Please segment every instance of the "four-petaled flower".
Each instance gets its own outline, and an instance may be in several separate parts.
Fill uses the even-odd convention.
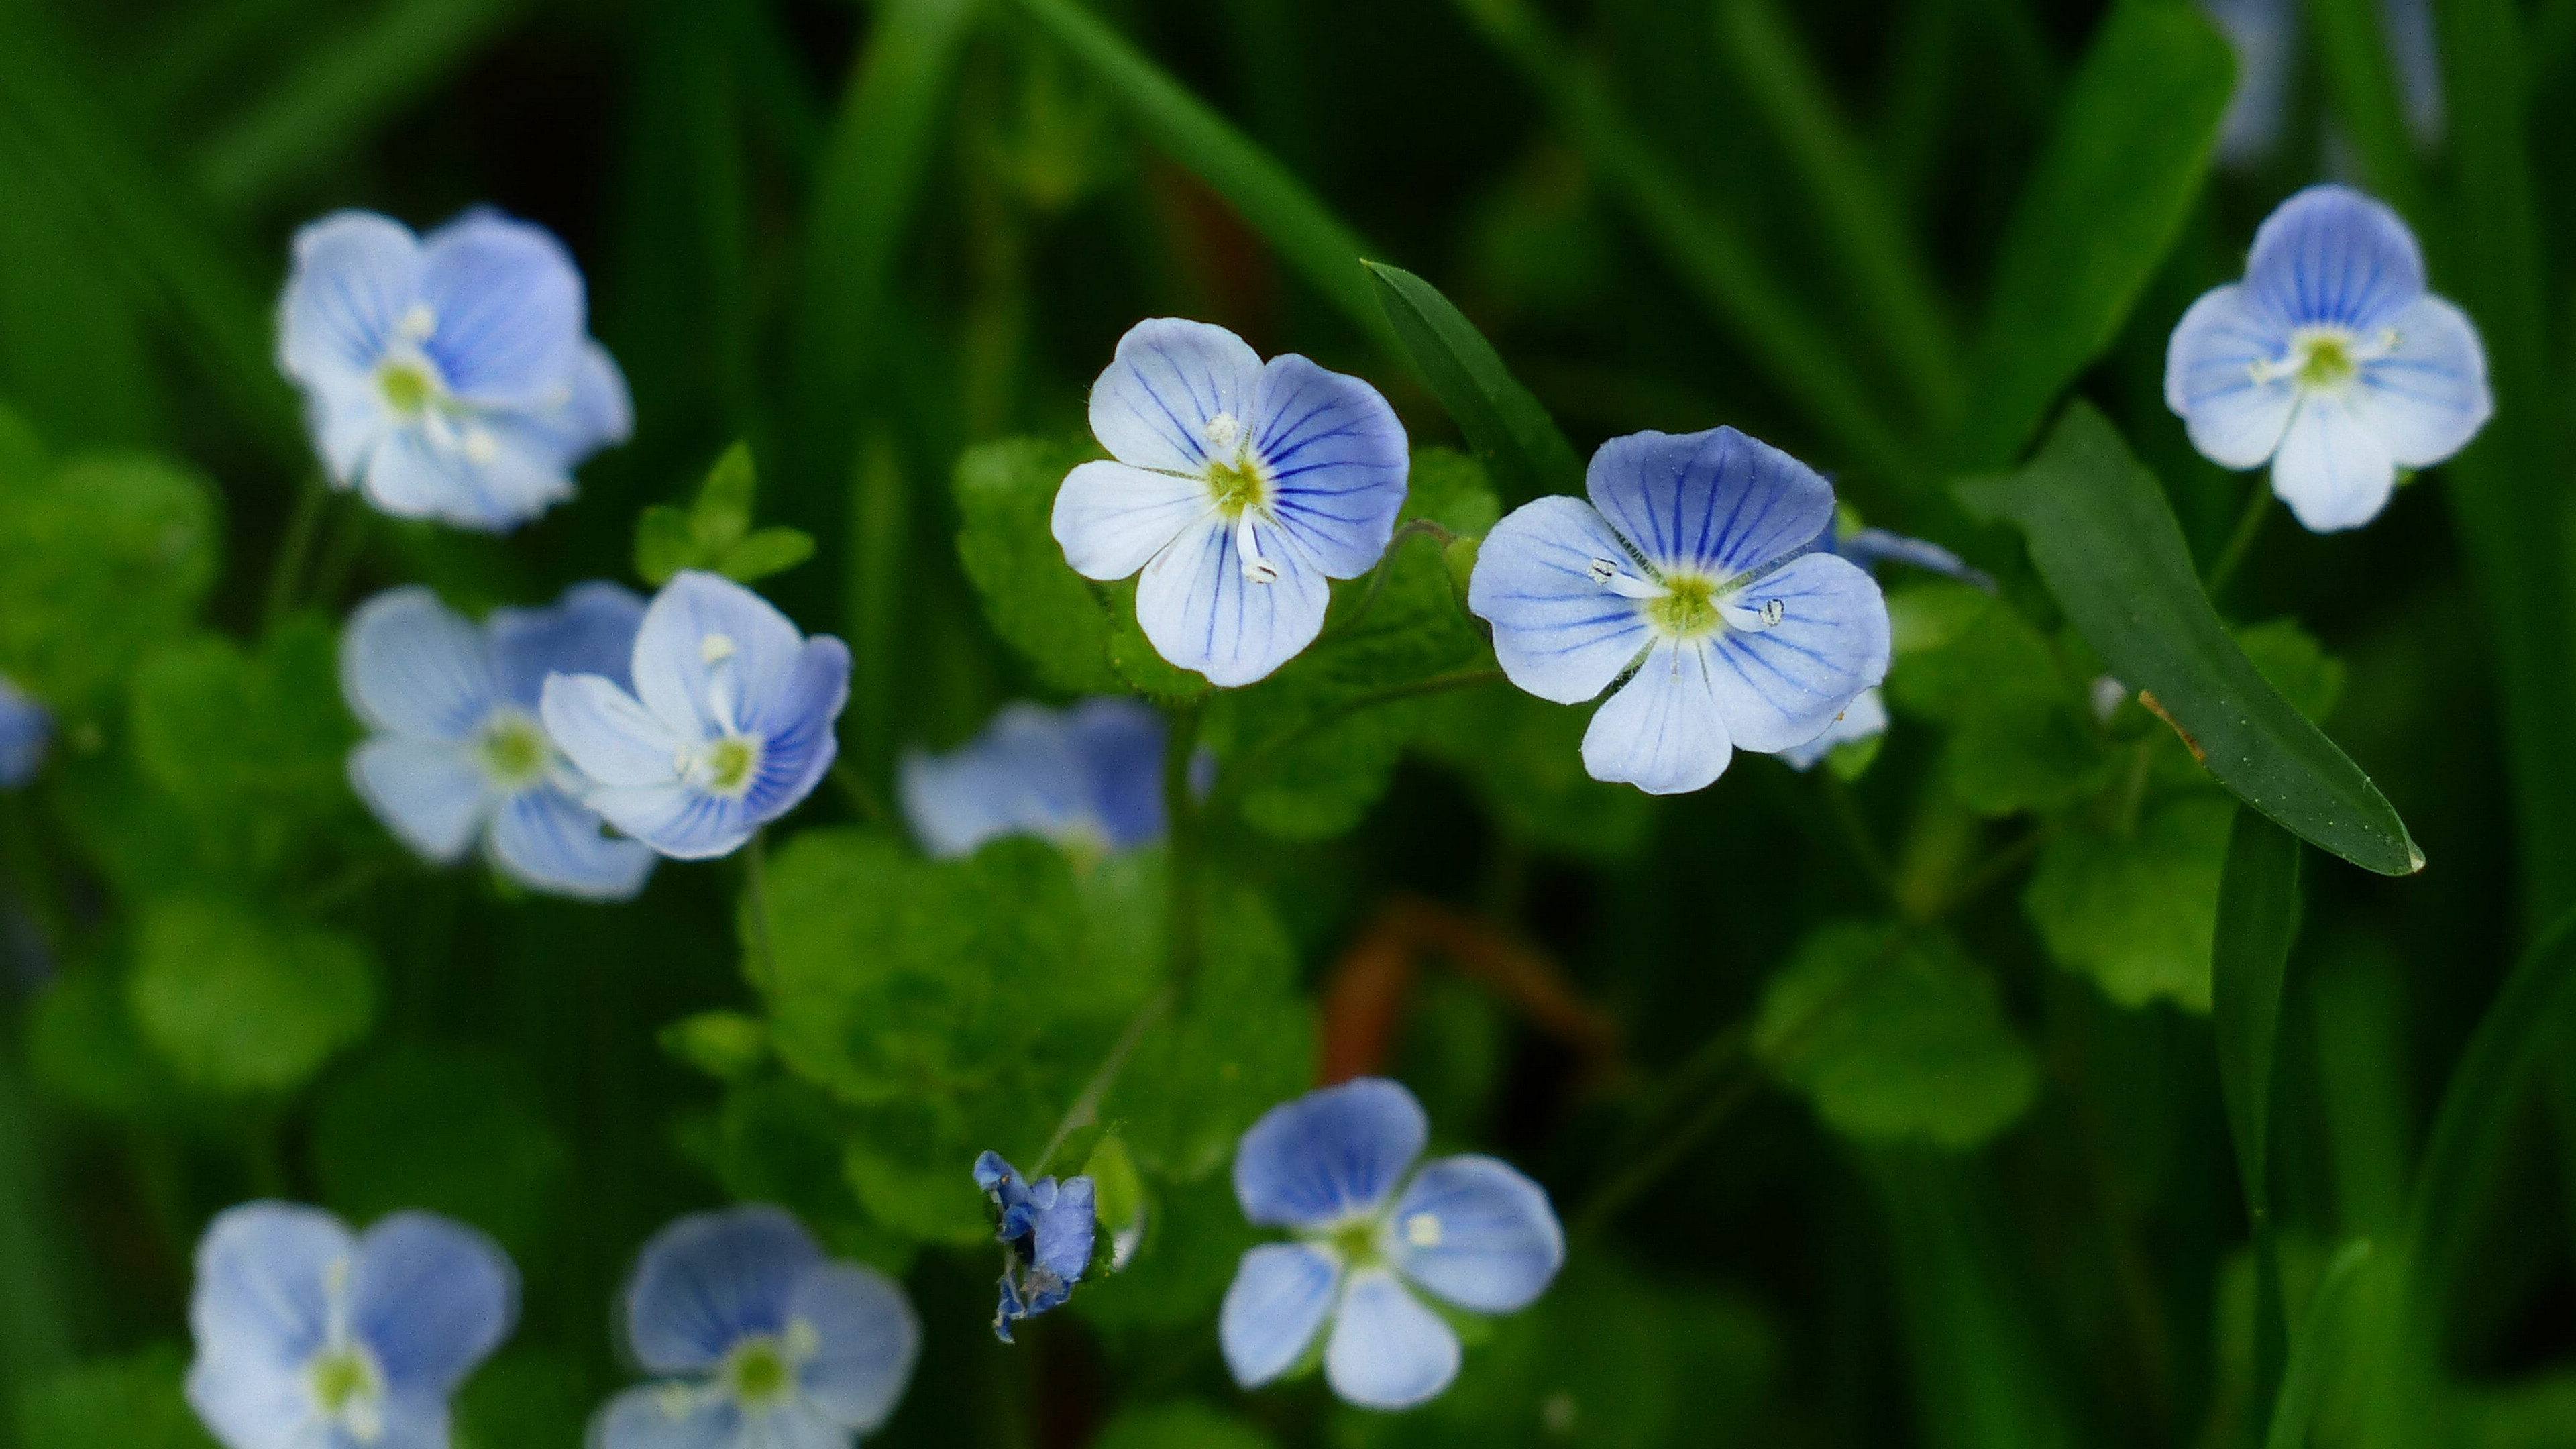
[[[53,724],[49,711],[4,676],[0,676],[0,788],[16,788],[27,783],[43,764]]]
[[[216,1438],[232,1449],[446,1449],[449,1399],[466,1376],[507,1336],[517,1315],[517,1276],[505,1254],[481,1234],[441,1217],[415,1211],[390,1215],[357,1236],[319,1208],[257,1201],[218,1214],[199,1243],[190,1318],[197,1352],[186,1382],[187,1399]]]
[[[1357,577],[1374,566],[1385,550],[1406,492],[1410,460],[1404,430],[1385,400],[1367,384],[1290,353],[1264,362],[1244,341],[1219,326],[1175,319],[1151,319],[1127,332],[1089,397],[1090,426],[1114,460],[1083,463],[1068,475],[1054,503],[1052,530],[1076,572],[1104,582],[1142,572],[1135,603],[1141,629],[1163,658],[1223,686],[1246,685],[1271,673],[1317,637],[1329,602],[1328,579]]]
[[[543,228],[478,207],[421,239],[389,218],[365,212],[339,212],[304,227],[294,241],[294,265],[280,304],[279,364],[305,394],[309,430],[336,486],[357,486],[384,512],[493,531],[508,530],[572,495],[570,469],[601,447],[626,440],[632,411],[624,379],[607,352],[587,336],[584,279],[560,243]]]
[[[777,610],[745,587],[710,573],[683,570],[664,587],[647,608],[631,654],[633,693],[600,673],[556,673],[544,682],[541,714],[548,731],[573,764],[596,783],[585,800],[614,826],[669,857],[698,860],[727,854],[806,798],[837,754],[834,724],[846,700],[851,663],[847,647],[831,635],[807,639]]]
[[[1005,1246],[1007,1258],[999,1284],[999,1300],[993,1326],[1000,1341],[1013,1342],[1012,1323],[1044,1313],[1065,1302],[1089,1265],[1096,1236],[1095,1183],[1089,1176],[1075,1176],[1060,1183],[1051,1176],[1027,1183],[999,1154],[986,1150],[975,1162],[972,1175],[997,1212],[996,1239]]]
[[[795,1219],[775,1206],[754,1205],[678,1218],[647,1243],[624,1293],[625,1328],[634,1359],[666,1381],[627,1389],[601,1408],[588,1436],[593,1449],[843,1449],[884,1422],[901,1396],[919,1350],[920,1326],[900,1285],[872,1267],[829,1259]]]
[[[1220,1310],[1220,1343],[1232,1375],[1247,1388],[1277,1379],[1302,1361],[1329,1321],[1322,1366],[1333,1391],[1354,1404],[1392,1410],[1416,1406],[1442,1393],[1457,1373],[1462,1350],[1454,1329],[1414,1295],[1417,1288],[1460,1309],[1488,1315],[1518,1311],[1541,1295],[1564,1260],[1563,1233],[1544,1190],[1515,1169],[1491,1157],[1467,1155],[1438,1158],[1409,1173],[1427,1141],[1427,1119],[1411,1093],[1392,1081],[1360,1078],[1272,1108],[1243,1136],[1233,1169],[1237,1196],[1252,1223],[1294,1229],[1299,1240],[1256,1247],[1245,1254]]]
[[[975,739],[944,756],[910,750],[900,764],[899,793],[905,817],[929,854],[939,859],[967,855],[989,840],[1015,834],[1038,834],[1082,855],[1121,850],[1160,838],[1166,827],[1162,774],[1165,727],[1161,714],[1133,699],[1094,697],[1064,711],[1024,702],[1007,705]]]
[[[2183,316],[2169,341],[2165,397],[2199,451],[2227,468],[2252,469],[2270,460],[2272,489],[2312,532],[2348,529],[2371,521],[2388,503],[2399,469],[2428,466],[2452,456],[2474,436],[2493,411],[2483,349],[2473,325],[2452,303],[2427,293],[2422,255],[2406,225],[2386,206],[2349,188],[2321,184],[2290,197],[2258,229],[2244,280],[2205,293]]]
[[[353,710],[375,733],[349,756],[351,781],[378,817],[419,854],[435,862],[454,862],[480,837],[489,860],[507,877],[538,890],[588,899],[624,899],[637,894],[658,857],[645,844],[605,835],[599,814],[580,802],[589,785],[558,752],[537,717],[543,685],[550,672],[596,672],[624,681],[645,606],[633,594],[611,583],[574,585],[550,609],[497,609],[480,629],[446,608],[425,586],[399,588],[373,598],[354,613],[342,641],[342,685]]]
[[[1469,609],[1492,624],[1497,661],[1517,687],[1558,703],[1582,703],[1620,682],[1589,723],[1581,750],[1589,774],[1661,794],[1697,790],[1719,778],[1735,749],[1778,752],[1814,740],[1865,689],[1883,680],[1889,655],[1889,621],[1881,592],[1866,571],[1813,547],[1835,516],[1827,481],[1798,461],[1729,427],[1691,435],[1639,433],[1605,443],[1590,460],[1586,500],[1563,496],[1538,499],[1501,520],[1481,544],[1469,589]]]

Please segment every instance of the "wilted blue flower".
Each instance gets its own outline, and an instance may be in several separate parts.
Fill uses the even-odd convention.
[[[421,239],[387,217],[356,211],[335,213],[305,227],[294,241],[294,264],[280,304],[279,364],[305,395],[309,430],[336,486],[358,486],[384,512],[494,531],[509,529],[572,495],[571,467],[631,432],[631,403],[614,359],[587,335],[584,279],[560,243],[541,227],[477,207]]]
[[[919,1349],[920,1327],[901,1286],[872,1267],[829,1259],[792,1215],[772,1206],[753,1205],[681,1217],[648,1242],[624,1291],[623,1306],[628,1343],[636,1362],[665,1381],[628,1389],[603,1406],[588,1432],[591,1449],[842,1449],[885,1422],[903,1393]]]
[[[1161,771],[1166,729],[1161,715],[1140,701],[1097,697],[1062,711],[1028,703],[1007,705],[975,740],[944,756],[911,750],[900,763],[899,790],[904,815],[930,855],[943,858],[967,855],[985,842],[1005,835],[1036,834],[1078,851],[1119,850],[1160,838],[1166,827]]]
[[[0,788],[14,788],[26,784],[42,765],[52,732],[52,716],[43,706],[15,686],[6,676],[0,676]]]
[[[1863,691],[1818,735],[1805,743],[1776,752],[1777,756],[1792,768],[1802,772],[1810,769],[1838,747],[1874,738],[1887,732],[1890,720],[1880,689],[1873,687]]]
[[[556,750],[537,717],[544,681],[552,671],[595,671],[623,681],[645,608],[640,600],[618,585],[595,582],[570,587],[549,609],[497,609],[481,629],[444,607],[430,589],[414,585],[380,594],[355,611],[342,641],[342,685],[353,710],[375,732],[349,756],[351,780],[378,818],[424,858],[454,862],[480,837],[487,857],[503,875],[538,890],[588,899],[625,899],[639,891],[658,857],[646,845],[605,835],[600,815],[580,801],[590,786]]]
[[[998,1215],[995,1239],[1004,1245],[1009,1257],[1000,1280],[994,1331],[1003,1342],[1013,1342],[1012,1323],[1042,1314],[1065,1302],[1089,1265],[1096,1236],[1095,1183],[1089,1176],[1076,1176],[1060,1183],[1051,1176],[1029,1183],[1000,1155],[987,1150],[973,1164],[975,1184],[987,1194]]]
[[[1543,1188],[1500,1160],[1474,1154],[1439,1158],[1411,1171],[1427,1140],[1427,1119],[1414,1096],[1396,1082],[1365,1078],[1318,1090],[1270,1110],[1243,1136],[1233,1169],[1237,1196],[1252,1223],[1296,1230],[1297,1241],[1258,1246],[1245,1254],[1220,1310],[1220,1342],[1232,1375],[1247,1388],[1276,1379],[1300,1362],[1329,1322],[1322,1363],[1333,1390],[1351,1403],[1387,1410],[1411,1408],[1440,1394],[1457,1373],[1462,1348],[1452,1327],[1414,1295],[1417,1289],[1465,1311],[1486,1314],[1517,1312],[1541,1295],[1564,1260],[1563,1233]]]
[[[1362,575],[1383,555],[1406,492],[1409,460],[1405,431],[1382,397],[1366,384],[1289,353],[1264,362],[1239,338],[1219,326],[1175,319],[1151,319],[1129,330],[1089,397],[1092,432],[1116,460],[1087,462],[1070,472],[1055,502],[1052,527],[1071,567],[1090,578],[1113,581],[1141,571],[1137,619],[1163,658],[1227,687],[1257,681],[1303,649],[1319,633],[1329,600],[1328,580]]]
[[[696,859],[725,855],[806,798],[837,755],[834,724],[846,700],[851,662],[846,645],[831,635],[805,639],[783,615],[749,589],[714,574],[683,570],[663,588],[647,609],[631,655],[632,694],[615,679],[598,672],[554,674],[545,681],[541,714],[549,733],[575,766],[596,783],[586,801],[614,826],[670,857]]]
[[[213,1435],[230,1449],[442,1449],[448,1444],[448,1401],[466,1376],[509,1334],[517,1311],[517,1276],[506,1255],[481,1234],[444,1218],[414,1211],[389,1215],[358,1236],[319,1208],[257,1201],[218,1214],[199,1243],[190,1318],[197,1353],[185,1383],[188,1400]]]
[[[1719,778],[1735,749],[1777,752],[1811,741],[1887,670],[1890,625],[1881,592],[1866,572],[1841,558],[1810,550],[1835,516],[1832,489],[1821,476],[1789,456],[1728,427],[1679,437],[1651,431],[1613,440],[1595,452],[1587,474],[1589,500],[1560,496],[1538,499],[1504,518],[1483,541],[1469,586],[1469,608],[1493,625],[1496,657],[1513,684],[1544,699],[1574,705],[1618,685],[1593,716],[1582,746],[1588,773],[1659,794],[1697,790]]]
[[[2228,468],[2250,469],[2270,460],[2272,487],[2308,529],[2323,532],[2357,527],[2375,517],[2388,502],[2399,467],[2418,468],[2448,459],[2472,438],[2493,411],[2483,349],[2474,327],[2456,306],[2426,292],[2421,252],[2405,224],[2383,204],[2347,188],[2325,184],[2299,192],[2276,210],[2257,232],[2244,280],[2211,290],[2186,311],[2169,342],[2165,397],[2201,453]]]

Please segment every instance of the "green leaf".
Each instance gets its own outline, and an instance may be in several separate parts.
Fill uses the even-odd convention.
[[[1128,1269],[1095,1283],[1086,1283],[1071,1301],[1072,1311],[1113,1338],[1133,1333],[1201,1329],[1214,1318],[1244,1252],[1263,1239],[1264,1233],[1246,1222],[1227,1174],[1213,1173],[1192,1182],[1154,1186],[1143,1239]]]
[[[181,1092],[166,1066],[143,1041],[128,1005],[121,975],[97,964],[68,969],[49,982],[36,1000],[29,1025],[28,1056],[38,1083],[87,1109],[126,1121],[147,1121],[171,1115]]]
[[[1866,1142],[1926,1141],[1953,1150],[1975,1146],[2007,1128],[2029,1107],[2038,1086],[2037,1061],[2004,1016],[1994,981],[1942,934],[1918,934],[1912,927],[1844,922],[1821,927],[1807,937],[1787,967],[1767,986],[1753,1026],[1752,1051],[1781,1083],[1806,1096],[1834,1129]]]
[[[184,895],[147,904],[141,915],[132,974],[127,981],[128,1003],[143,1036],[185,1084],[221,1095],[268,1095],[288,1093],[311,1078],[332,1056],[364,1036],[375,1018],[376,990],[369,958],[360,942],[336,932],[263,918],[236,900],[210,895]]]
[[[407,1047],[373,1059],[321,1092],[314,1118],[313,1158],[327,1205],[355,1224],[406,1208],[436,1211],[480,1228],[524,1262],[536,1252],[553,1222],[570,1159],[563,1139],[532,1108],[536,1088],[516,1059],[471,1049]]]
[[[719,1010],[701,1013],[670,1024],[661,1031],[659,1041],[666,1053],[720,1081],[744,1080],[768,1063],[771,1052],[766,1022],[739,1012]]]
[[[25,1385],[18,1396],[18,1443],[25,1449],[92,1449],[103,1444],[122,1449],[215,1449],[215,1442],[199,1422],[182,1393],[188,1362],[176,1345],[156,1344],[132,1355],[88,1360]]]
[[[1892,664],[1886,691],[1901,711],[1951,727],[1943,758],[1955,795],[1982,814],[1997,815],[2062,806],[2099,789],[2114,761],[2086,711],[2082,690],[2063,668],[2049,641],[2000,598],[1963,583],[1936,581],[1909,585],[1888,595],[1892,634]]]
[[[2272,686],[2312,723],[2321,724],[2331,715],[2342,694],[2347,673],[2343,662],[2324,652],[2322,646],[2297,620],[2285,618],[2230,630],[2240,650]]]
[[[752,531],[758,487],[756,465],[748,443],[737,441],[713,465],[687,511],[665,505],[650,506],[637,515],[634,564],[640,577],[658,587],[683,569],[710,570],[741,583],[753,582],[804,562],[814,551],[813,538],[799,530],[780,526]]]
[[[1029,662],[1041,680],[1053,688],[1076,694],[1125,692],[1128,683],[1110,665],[1111,618],[1096,587],[1068,566],[1051,527],[1053,501],[1068,471],[1099,453],[1087,437],[1078,442],[1016,439],[978,445],[960,456],[952,481],[961,519],[957,545],[962,565],[983,599],[985,613],[997,633]]]
[[[1128,1408],[1111,1420],[1093,1442],[1096,1449],[1269,1449],[1276,1441],[1252,1424],[1197,1401],[1181,1401],[1148,1408]]]
[[[217,572],[220,525],[213,494],[201,477],[144,455],[78,457],[46,477],[0,477],[0,606],[0,670],[58,708],[88,709],[127,678],[146,649],[186,631]]]
[[[754,531],[725,550],[715,560],[715,571],[737,582],[748,583],[782,572],[803,562],[814,554],[816,545],[811,536],[799,530],[786,527],[770,527]]]
[[[635,566],[639,577],[657,588],[667,583],[677,572],[691,565],[697,555],[690,512],[670,505],[651,505],[639,514],[636,527]]]
[[[2226,798],[2206,789],[2193,789],[2147,805],[2129,832],[2084,822],[2071,823],[2044,844],[2022,902],[2053,958],[2065,968],[2090,976],[2113,1001],[2135,1009],[2161,997],[2197,1013],[2211,1008],[2211,956],[2231,808]]]
[[[2069,88],[2056,123],[2007,225],[1971,377],[1976,378],[1956,456],[1970,466],[2000,466],[2013,460],[2059,394],[2112,342],[2199,195],[2235,72],[2231,47],[2205,17],[2183,0],[2120,0],[2098,32]]]
[[[2394,810],[2364,774],[2270,685],[2228,636],[2198,584],[2181,533],[2160,488],[2099,413],[2079,401],[2030,465],[2008,476],[1958,484],[1956,491],[1971,515],[2014,523],[2027,536],[2034,564],[2084,638],[2127,686],[2150,691],[2194,742],[2218,781],[2293,833],[2366,869],[2397,876],[2422,869],[2423,859]]]
[[[2222,1091],[2256,1245],[2256,1281],[2254,1404],[2271,1398],[2282,1354],[2283,1315],[2276,1236],[2270,1208],[2269,1137],[2279,1017],[2289,953],[2298,929],[2300,842],[2241,805],[2235,809],[2218,901],[2212,963],[2213,1023]]]
[[[1202,908],[1203,961],[1182,1011],[1145,1034],[1107,1101],[1105,1115],[1121,1123],[1121,1134],[1142,1170],[1162,1180],[1191,1180],[1213,1173],[1230,1161],[1240,1136],[1262,1112],[1310,1086],[1316,1054],[1313,1009],[1301,991],[1295,951],[1261,896],[1240,888],[1211,891]]]
[[[1212,688],[1202,674],[1175,666],[1163,659],[1143,632],[1136,611],[1137,581],[1132,578],[1101,586],[1101,596],[1110,624],[1105,648],[1110,668],[1124,685],[1160,703],[1177,704],[1204,698]]]
[[[702,554],[718,554],[745,536],[750,529],[754,515],[758,481],[756,464],[748,443],[737,440],[712,464],[690,511],[691,533]]]
[[[1287,264],[1365,333],[1394,353],[1400,348],[1362,267],[1363,249],[1356,234],[1277,161],[1074,0],[1014,0],[1019,10],[1130,110],[1141,130],[1172,160],[1224,197]]]
[[[2302,1319],[2298,1339],[2269,1422],[2264,1449],[2307,1449],[2310,1425],[2333,1384],[2334,1375],[2353,1336],[2351,1319],[2355,1295],[2366,1281],[2373,1263],[2373,1244],[2356,1240],[2338,1251],[2320,1279]]]
[[[1365,263],[1388,322],[1439,400],[1458,424],[1504,500],[1516,503],[1555,493],[1578,493],[1582,488],[1583,466],[1569,441],[1539,402],[1507,369],[1492,345],[1439,291],[1412,273],[1385,263]]]

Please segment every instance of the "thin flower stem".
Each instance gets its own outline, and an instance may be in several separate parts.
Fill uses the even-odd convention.
[[[272,628],[292,607],[312,543],[331,493],[321,474],[313,473],[298,496],[268,582],[264,620]]]
[[[1100,1107],[1136,1049],[1148,1032],[1172,1010],[1178,997],[1175,985],[1167,982],[1132,1018],[1070,1107],[1026,1176],[1032,1181],[1043,1174],[1054,1156],[1073,1133],[1097,1122]]]
[[[1326,710],[1296,728],[1257,747],[1229,768],[1201,809],[1203,814],[1217,814],[1231,809],[1239,801],[1248,781],[1256,781],[1268,765],[1311,737],[1368,710],[1409,699],[1461,689],[1474,688],[1501,681],[1506,677],[1500,669],[1482,669],[1428,677],[1358,695]]]
[[[765,992],[774,989],[778,979],[765,862],[765,829],[753,832],[744,853],[755,985]]]
[[[2254,483],[2251,495],[2228,541],[2211,567],[2205,582],[2205,592],[2214,598],[2222,591],[2249,554],[2259,537],[2271,511],[2273,496],[2267,480],[2257,478]]]

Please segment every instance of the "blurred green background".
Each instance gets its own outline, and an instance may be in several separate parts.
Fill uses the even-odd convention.
[[[2339,1244],[2402,1234],[2446,1085],[2515,957],[2576,893],[2576,607],[2566,515],[2576,203],[2576,0],[2286,3],[2277,135],[2209,159],[2234,72],[2222,33],[2182,0],[1585,0],[0,0],[0,396],[53,452],[126,478],[132,517],[5,533],[0,602],[96,661],[44,784],[1,800],[15,941],[0,1016],[0,1444],[194,1443],[177,1391],[191,1246],[208,1213],[252,1195],[454,1212],[499,1236],[527,1277],[523,1328],[466,1393],[459,1434],[478,1449],[575,1443],[588,1408],[621,1382],[604,1308],[639,1242],[672,1213],[738,1195],[789,1200],[842,1249],[902,1267],[930,1330],[924,1364],[884,1443],[2220,1446],[2260,1435],[2273,1374],[2202,981],[2123,993],[2124,956],[2208,940],[2226,803],[2136,708],[2097,747],[2137,775],[1964,789],[1974,710],[1899,660],[1896,731],[1849,783],[1746,757],[1711,791],[1660,803],[1572,778],[1580,720],[1485,689],[1412,712],[1339,821],[1275,801],[1211,843],[1229,876],[1264,894],[1331,1045],[1378,1029],[1448,1142],[1508,1153],[1548,1185],[1577,1238],[1552,1297],[1476,1342],[1450,1396],[1396,1420],[1336,1408],[1314,1380],[1245,1399],[1216,1360],[1211,1310],[1238,1247],[1221,1173],[1165,1183],[1167,1233],[1131,1276],[1001,1348],[985,1332],[990,1263],[853,1200],[829,1101],[793,1073],[716,1061],[707,1011],[740,1010],[730,867],[664,867],[641,902],[613,910],[510,897],[479,872],[417,869],[346,792],[329,623],[374,588],[423,579],[463,608],[542,600],[575,578],[627,578],[635,511],[683,499],[735,438],[760,456],[762,520],[812,532],[819,556],[763,586],[806,627],[848,637],[858,661],[842,751],[881,790],[902,747],[955,745],[1008,698],[1061,695],[993,630],[957,553],[959,457],[995,439],[1079,439],[1087,385],[1137,318],[1194,316],[1375,381],[1424,447],[1462,441],[1379,317],[1350,251],[1416,271],[1461,306],[1574,441],[1733,424],[1820,467],[1868,522],[1943,540],[2002,577],[2012,622],[1891,575],[1900,610],[2034,650],[2061,714],[2094,670],[2006,530],[1973,526],[1938,484],[2014,463],[2066,388],[2097,403],[2154,472],[2204,567],[2224,549],[2254,486],[2196,457],[2161,399],[2165,336],[2190,299],[2237,274],[2254,224],[2299,185],[2344,177],[2398,204],[2488,341],[2500,411],[2485,437],[2358,533],[2319,538],[2275,515],[2215,597],[2232,623],[2295,618],[2305,633],[2256,656],[2396,804],[2431,868],[2388,881],[2311,852],[2281,1036],[2273,1152],[2284,1312],[2293,1328]],[[499,542],[333,507],[295,522],[315,471],[270,332],[290,234],[323,211],[365,206],[424,228],[481,201],[554,228],[589,275],[593,326],[632,381],[636,438],[583,470],[581,498]],[[2443,1408],[2387,1407],[2361,1348],[2317,1369],[2319,1443],[2576,1445],[2576,1070],[2501,1100],[2460,1187],[2461,1257],[2434,1314]],[[1875,947],[1826,922],[1939,919],[1922,997],[1855,1025],[1843,1107],[1762,1024],[1784,965],[1820,979]],[[1367,947],[1422,963],[1392,1020],[1353,1019],[1327,987]],[[2411,23],[2431,36],[2442,105],[2408,112]],[[313,579],[291,598],[270,569],[293,527],[313,527]],[[239,957],[232,986],[154,976],[170,953]],[[2055,845],[2088,829],[2110,842],[2099,878]],[[88,527],[129,545],[116,576],[83,560]]]

